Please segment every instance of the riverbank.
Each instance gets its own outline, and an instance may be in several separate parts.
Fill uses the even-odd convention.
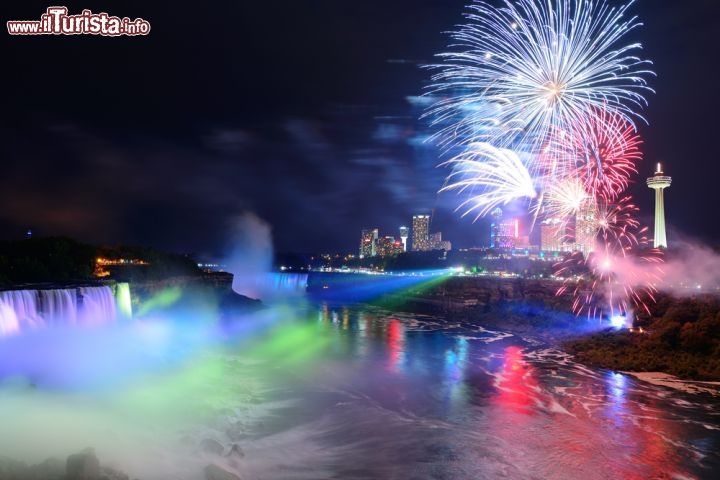
[[[681,379],[672,375],[660,372],[635,372],[621,371],[620,373],[631,376],[639,380],[658,386],[670,388],[692,394],[709,394],[716,397],[720,397],[720,382],[710,382],[686,380]]]
[[[546,305],[543,301],[536,298],[524,301],[498,299],[493,302],[468,302],[467,297],[457,297],[447,296],[439,300],[435,295],[405,297],[401,295],[387,295],[370,303],[391,310],[402,310],[407,312],[445,317],[458,321],[480,325],[488,329],[501,330],[522,337],[529,337],[548,347],[561,348],[563,342],[576,338],[580,335],[587,335],[608,327],[607,323],[603,323],[596,319],[580,318],[569,312],[567,308],[557,305],[557,300],[553,298],[554,305]]]
[[[559,299],[540,296],[525,298],[516,291],[514,296],[493,302],[467,302],[467,296],[451,294],[446,290],[441,297],[434,291],[404,299],[396,295],[383,298],[377,304],[390,308],[401,308],[408,311],[443,316],[480,325],[487,328],[506,331],[525,338],[530,338],[552,348],[557,348],[571,355],[579,363],[633,375],[640,380],[689,393],[718,394],[720,381],[720,350],[718,337],[720,330],[712,328],[715,318],[707,318],[706,312],[716,312],[713,306],[717,300],[709,298],[680,299],[664,296],[659,299],[651,316],[640,319],[643,329],[634,332],[610,328],[607,322],[575,316]]]

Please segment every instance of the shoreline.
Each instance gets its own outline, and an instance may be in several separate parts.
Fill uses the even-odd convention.
[[[429,308],[414,301],[403,306],[411,312],[425,314],[438,315],[446,318],[453,314],[478,323],[485,328],[502,330],[522,338],[529,337],[549,347],[557,349],[569,355],[573,361],[594,369],[599,368],[627,375],[643,382],[694,395],[710,395],[715,398],[720,397],[720,381],[706,381],[686,379],[664,372],[652,371],[632,371],[617,369],[596,365],[591,362],[584,362],[569,350],[563,347],[563,342],[570,339],[583,337],[597,332],[597,330],[588,329],[584,331],[560,326],[540,327],[529,322],[525,323],[503,325],[502,321],[492,317],[499,312],[484,312],[489,318],[483,319],[481,314],[476,316],[467,309],[461,309],[457,311],[440,311],[436,308]]]
[[[562,329],[544,332],[532,331],[532,328],[526,329],[503,329],[497,325],[492,328],[498,328],[519,337],[527,336],[539,341],[570,356],[574,362],[595,369],[602,369],[630,376],[637,380],[656,386],[660,386],[692,395],[710,395],[716,398],[720,398],[720,381],[706,381],[686,379],[665,372],[651,371],[630,371],[599,366],[579,360],[575,354],[562,347],[563,339],[577,337],[577,333],[570,332]]]
[[[618,373],[634,377],[636,379],[656,386],[660,386],[691,394],[709,394],[715,397],[720,397],[720,382],[704,381],[699,381],[682,379],[673,375],[661,372],[640,372],[618,371]]]

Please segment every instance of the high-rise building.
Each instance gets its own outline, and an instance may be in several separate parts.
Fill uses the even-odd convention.
[[[428,238],[429,250],[443,250],[447,252],[451,250],[452,246],[451,242],[447,241],[443,241],[442,236],[442,232],[436,232],[431,234],[430,234]]]
[[[530,237],[529,235],[519,235],[515,240],[515,248],[518,249],[529,249],[531,248]]]
[[[509,249],[514,248],[516,238],[519,237],[519,221],[516,219],[506,219],[504,218],[502,209],[497,208],[491,212],[492,219],[491,228],[490,248],[499,249]]]
[[[407,240],[409,236],[409,228],[406,226],[402,226],[399,228],[401,243],[402,241],[403,251],[406,252],[407,250]]]
[[[540,237],[541,235],[540,249],[544,251],[554,252],[563,250],[563,242],[565,235],[565,226],[563,222],[556,218],[550,218],[541,222],[540,227]]]
[[[397,240],[392,236],[384,236],[379,238],[377,244],[377,255],[381,257],[388,257],[396,255],[403,252],[402,241]]]
[[[575,223],[575,250],[581,252],[586,256],[595,250],[596,242],[598,230],[596,204],[594,199],[587,198],[582,201],[576,214]]]
[[[363,229],[361,233],[360,250],[360,258],[366,258],[373,257],[377,255],[377,243],[379,234],[379,230],[376,228],[372,229]]]
[[[654,237],[654,248],[667,248],[667,243],[665,223],[664,202],[664,189],[670,187],[672,179],[668,176],[665,176],[659,162],[654,176],[647,179],[647,186],[655,191],[655,214]]]
[[[496,245],[499,241],[501,224],[503,215],[502,209],[496,207],[491,213],[491,218],[492,218],[490,230],[490,248],[497,248]]]
[[[436,233],[429,234],[428,239],[429,249],[431,250],[435,250],[440,249],[440,246],[442,242],[442,233],[440,232],[434,232]]]
[[[430,251],[429,238],[430,215],[413,215],[412,236],[412,251]]]

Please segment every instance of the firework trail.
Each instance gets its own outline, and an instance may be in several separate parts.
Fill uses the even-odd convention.
[[[567,278],[558,292],[558,296],[571,291],[573,298],[573,310],[579,315],[612,317],[616,315],[628,315],[637,307],[649,313],[648,303],[653,301],[662,273],[660,266],[662,259],[660,250],[647,248],[653,243],[646,237],[647,229],[641,226],[635,215],[638,209],[627,196],[612,204],[601,201],[594,204],[593,221],[593,231],[594,245],[592,251],[585,255],[577,251],[558,264],[557,274]],[[577,282],[572,276],[589,272],[588,278]]]
[[[631,197],[627,196],[614,203],[600,202],[597,207],[596,213],[597,223],[597,230],[604,242],[614,242],[618,244],[620,248],[631,250],[637,246],[643,246],[647,243],[645,237],[637,235],[644,235],[646,231],[640,227],[640,223],[635,216],[639,210],[638,207],[631,203]]]
[[[558,291],[558,296],[571,291],[573,298],[573,310],[578,315],[585,314],[590,317],[604,317],[611,318],[617,315],[628,316],[637,308],[649,313],[649,302],[655,302],[655,294],[662,275],[660,251],[652,249],[641,250],[633,247],[651,244],[644,236],[631,246],[623,245],[623,242],[610,238],[598,238],[595,250],[585,257],[579,252],[570,255],[561,264],[558,274],[567,276],[564,284]],[[570,278],[568,274],[589,271],[590,275],[586,275],[579,282]],[[638,233],[629,233],[627,239],[637,238]]]
[[[453,170],[448,179],[448,183],[440,192],[456,190],[460,193],[471,192],[470,198],[461,203],[457,210],[464,210],[462,217],[475,212],[477,218],[484,216],[500,205],[505,205],[516,199],[525,198],[534,199],[537,195],[531,175],[517,154],[510,150],[496,148],[487,143],[472,143],[467,150],[441,165],[451,166]]]

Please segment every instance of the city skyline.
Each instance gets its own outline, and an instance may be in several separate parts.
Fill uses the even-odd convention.
[[[387,235],[391,230],[382,230],[382,236],[380,228],[362,228],[358,255],[360,259],[378,256],[384,257],[406,252],[420,252],[434,250],[452,250],[452,242],[443,239],[440,231],[430,233],[432,224],[432,215],[422,214],[412,215],[412,228],[399,224],[392,235]]]
[[[141,2],[127,2],[110,14],[146,19],[154,26],[148,36],[114,39],[89,36],[8,37],[7,69],[15,74],[3,77],[3,91],[9,92],[2,118],[2,154],[6,164],[1,184],[0,230],[5,238],[21,238],[30,227],[38,235],[70,235],[89,242],[145,244],[176,251],[219,254],[226,250],[233,219],[249,210],[271,225],[277,251],[342,251],[357,243],[354,225],[372,225],[397,236],[395,218],[408,218],[420,209],[433,210],[435,227],[460,247],[475,246],[489,237],[491,219],[462,219],[454,212],[458,198],[452,193],[437,195],[447,171],[435,167],[443,160],[441,152],[424,142],[421,96],[429,74],[418,66],[428,62],[449,43],[445,32],[461,21],[466,1],[400,0],[389,5],[372,0],[361,5],[280,3],[280,8],[260,5],[223,6],[233,11],[219,17],[213,5],[197,7],[195,39],[186,32],[187,18]],[[719,166],[710,159],[713,117],[720,106],[711,86],[719,50],[713,34],[720,12],[717,2],[694,0],[684,5],[637,2],[632,8],[645,22],[634,34],[658,76],[649,82],[656,91],[643,113],[650,125],[639,124],[644,158],[630,188],[643,225],[653,228],[654,197],[643,181],[660,161],[675,178],[665,214],[670,238],[678,232],[714,244],[720,240],[720,226],[704,219],[704,193]],[[37,2],[6,6],[5,21],[38,17],[48,6]],[[272,18],[278,28],[268,37],[258,19]],[[47,56],[49,49],[80,51],[80,56]],[[414,20],[403,14],[408,10],[418,13]],[[77,101],[92,92],[92,102]],[[375,25],[372,36],[365,26]],[[71,14],[82,10],[69,6]]]

